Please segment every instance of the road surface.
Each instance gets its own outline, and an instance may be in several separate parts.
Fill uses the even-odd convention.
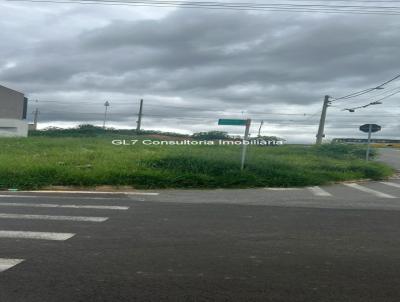
[[[399,302],[400,296],[400,176],[383,182],[362,182],[320,187],[275,189],[231,190],[165,190],[152,194],[106,194],[4,193],[0,196],[0,301],[8,302],[175,301],[194,301],[359,302]],[[392,153],[386,157],[391,158],[397,153]]]
[[[384,183],[374,182],[313,188],[278,190],[264,189],[248,190],[179,191],[172,190],[160,191],[158,195],[120,195],[11,193],[0,196],[0,301],[12,302],[135,301],[342,301],[355,301],[399,301],[400,294],[400,179],[392,179]]]
[[[383,148],[379,149],[380,156],[379,160],[386,163],[390,165],[396,169],[400,171],[400,149],[388,148]]]

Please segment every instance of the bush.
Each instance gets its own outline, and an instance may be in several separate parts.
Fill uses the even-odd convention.
[[[228,132],[218,131],[210,131],[208,132],[204,132],[194,133],[192,136],[193,139],[200,140],[213,140],[226,139],[230,139],[231,137],[226,133]]]
[[[0,188],[34,189],[58,185],[72,186],[127,185],[138,188],[237,188],[275,186],[281,187],[319,185],[335,181],[350,180],[364,178],[381,179],[390,175],[393,171],[383,164],[372,162],[365,162],[357,146],[338,145],[308,146],[281,146],[273,148],[252,146],[248,148],[248,157],[245,169],[240,171],[240,146],[146,146],[139,144],[132,146],[116,146],[111,144],[111,138],[104,137],[94,138],[54,138],[34,137],[29,139],[7,138],[0,139]],[[89,126],[88,132],[93,131]]]

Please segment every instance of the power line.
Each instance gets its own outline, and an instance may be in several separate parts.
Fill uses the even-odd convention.
[[[353,112],[357,109],[365,108],[370,106],[373,105],[377,105],[382,104],[381,101],[385,99],[389,98],[399,93],[400,93],[400,90],[399,90],[395,92],[385,96],[370,103],[361,106],[350,108],[346,108],[342,110],[348,110],[349,112]]]
[[[375,90],[383,89],[385,85],[386,85],[400,78],[400,74],[398,75],[397,75],[391,79],[379,85],[372,88],[365,89],[360,91],[349,94],[338,98],[333,98],[332,102],[333,101],[348,99],[360,96],[368,93]]]
[[[186,116],[172,115],[150,114],[143,114],[144,117],[157,118],[167,119],[188,120],[199,120],[207,122],[208,121],[213,121],[213,122],[217,120],[217,116],[191,116],[193,117]],[[257,117],[252,119],[260,121],[263,120],[266,122],[273,122],[285,124],[292,124],[294,123],[311,125],[315,126],[315,123],[306,124],[307,120],[303,120],[279,119],[273,119],[263,116],[265,117]],[[52,111],[45,111],[40,113],[44,115],[59,113],[66,113],[79,116],[80,115],[86,116],[90,115],[100,119],[105,114],[100,112],[78,112]],[[340,124],[353,124],[354,122],[353,118],[351,119],[344,116],[336,116],[336,118],[343,118],[349,120],[341,120],[335,119],[335,121],[340,122]],[[113,112],[107,116],[114,117],[120,117],[121,112]],[[377,115],[380,117],[398,117],[396,115],[381,114],[383,115]],[[357,115],[357,117],[368,117],[371,115]]]
[[[377,97],[384,95],[393,91],[398,90],[400,89],[400,86],[387,90],[385,88],[384,91],[380,93],[378,93],[373,96],[366,98],[367,102],[369,100],[375,99]]]
[[[197,111],[208,112],[218,112],[218,109],[214,110],[205,109],[196,107],[182,106],[167,105],[155,104],[149,104],[145,106],[159,109],[160,108],[172,109],[177,110]],[[318,113],[318,110],[315,114],[305,113],[293,113],[271,112],[264,113],[260,112],[248,112],[248,114],[253,116],[256,115],[270,115],[293,116],[298,116],[307,117],[311,115],[311,117]],[[37,100],[33,100],[36,104],[45,103],[54,103],[58,104],[67,105],[64,101]],[[96,106],[100,108],[100,103],[90,102],[75,100],[74,103],[85,104]],[[120,105],[131,106],[135,106],[137,105],[132,103],[126,102],[113,102],[113,106]],[[238,112],[231,111],[230,114],[238,114]],[[222,109],[219,111],[223,111],[226,109]],[[63,110],[58,112],[64,112]]]
[[[400,89],[399,91],[395,92],[384,97],[377,100],[378,102],[388,98],[397,94],[400,93]]]
[[[205,2],[163,1],[131,1],[95,0],[20,0],[4,0],[10,2],[24,2],[60,4],[77,4],[100,5],[133,6],[140,7],[140,6],[149,7],[171,7],[184,8],[207,9],[243,10],[252,11],[277,11],[288,12],[311,13],[334,13],[357,14],[367,14],[390,15],[400,15],[400,7],[376,6],[377,7],[367,6],[339,6],[319,5],[309,6],[290,4],[267,4],[262,5],[253,3],[239,4],[225,2],[203,3]]]
[[[330,9],[376,9],[395,10],[400,8],[399,6],[382,6],[349,5],[315,4],[304,4],[282,3],[274,3],[264,4],[260,3],[240,2],[215,2],[193,1],[181,1],[171,0],[167,1],[153,0],[144,1],[134,0],[102,0],[104,2],[128,3],[141,4],[164,5],[190,6],[194,5],[199,6],[210,7],[239,8],[282,8],[286,9],[299,8],[308,8],[312,9],[314,8],[321,9],[319,8]],[[73,0],[79,2],[95,2],[100,0]]]

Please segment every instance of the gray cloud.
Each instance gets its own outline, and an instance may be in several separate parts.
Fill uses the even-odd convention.
[[[14,35],[7,31],[0,33],[0,40],[11,47],[0,50],[0,82],[25,91],[31,98],[38,98],[44,122],[95,122],[101,120],[104,100],[109,99],[112,105],[110,119],[117,125],[131,125],[134,121],[138,98],[146,97],[149,127],[163,126],[188,131],[196,131],[216,127],[212,121],[222,115],[239,117],[247,115],[257,120],[265,119],[275,123],[277,134],[287,135],[283,128],[291,124],[296,131],[307,133],[312,141],[315,130],[312,125],[318,121],[318,112],[324,94],[338,96],[379,83],[400,72],[396,64],[400,45],[399,19],[392,17],[338,15],[321,16],[297,14],[261,14],[238,12],[191,10],[176,10],[162,16],[133,18],[121,8],[112,8],[113,19],[106,19],[105,9],[81,11],[76,7],[65,7],[50,12],[45,4],[37,13],[45,16],[44,21],[36,17],[24,23],[24,19],[0,21],[2,27],[19,32]],[[328,115],[328,127],[332,135],[343,133],[336,129],[353,127],[366,119],[337,110]],[[395,136],[399,128],[398,120],[382,117],[383,122],[388,124],[388,136]],[[13,12],[25,9],[16,5],[6,8]],[[297,116],[283,115],[270,116],[274,113],[301,114]],[[85,15],[89,21],[81,21]],[[177,126],[176,116],[181,118]],[[365,102],[361,99],[354,103]],[[165,119],[157,124],[161,117]]]

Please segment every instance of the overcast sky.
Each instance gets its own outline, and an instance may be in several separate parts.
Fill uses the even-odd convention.
[[[41,127],[52,126],[66,127],[83,123],[102,124],[105,100],[110,102],[108,126],[135,128],[140,97],[144,99],[143,128],[190,133],[211,130],[225,130],[231,133],[241,133],[243,129],[217,126],[217,118],[253,118],[252,134],[256,135],[261,120],[266,121],[262,130],[263,135],[278,135],[292,142],[310,142],[314,140],[324,95],[337,97],[359,90],[376,86],[400,73],[400,16],[313,14],[286,12],[256,12],[167,8],[9,2],[0,1],[0,84],[24,92],[30,100],[30,112],[39,107]],[[357,126],[366,123],[382,124],[382,131],[376,137],[400,138],[400,94],[383,101],[383,104],[350,113],[341,109],[366,104],[388,94],[400,85],[398,80],[380,90],[356,99],[334,103],[327,114],[326,138],[363,136]]]

